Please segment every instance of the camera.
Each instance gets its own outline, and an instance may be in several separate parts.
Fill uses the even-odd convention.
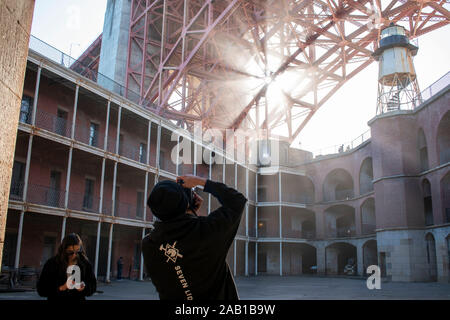
[[[182,179],[180,179],[176,182],[181,186],[182,186],[185,195],[188,201],[188,205],[187,209],[189,209],[193,211],[195,213],[198,208],[198,204],[197,206],[195,202],[194,190],[190,188],[187,188],[183,187],[183,186],[184,182]]]

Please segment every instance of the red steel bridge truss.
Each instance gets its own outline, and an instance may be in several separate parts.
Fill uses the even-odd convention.
[[[341,86],[374,61],[371,55],[376,48],[381,29],[392,22],[404,26],[411,40],[450,23],[449,1],[353,0],[132,0],[130,23],[126,77],[126,88],[138,94],[138,102],[158,114],[175,122],[188,130],[192,130],[195,121],[201,121],[203,128],[232,129],[244,129],[270,136],[281,136],[291,142],[295,139],[315,113]]]

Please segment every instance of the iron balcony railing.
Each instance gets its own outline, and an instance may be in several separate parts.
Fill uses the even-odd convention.
[[[29,49],[41,55],[54,62],[72,70],[77,73],[95,82],[104,88],[143,106],[149,106],[154,105],[147,99],[143,99],[140,95],[133,91],[125,88],[125,87],[106,76],[100,73],[85,62],[75,59],[32,35],[31,34],[29,44]]]
[[[315,237],[315,231],[295,230],[283,230],[283,237],[301,239],[308,239],[306,240],[314,239]]]
[[[89,127],[87,126],[76,126],[75,133],[75,140],[79,141],[88,145],[98,148],[103,149],[104,143],[104,133],[99,131],[92,133]]]
[[[336,234],[337,238],[342,238],[351,237],[355,236],[355,231],[353,227],[341,227],[343,228],[339,228],[336,230]]]
[[[130,203],[120,202],[122,201],[116,201],[115,204],[114,216],[116,217],[127,218],[131,219],[142,220],[144,215],[144,210],[148,209],[142,205],[138,205]],[[113,201],[111,200],[103,200],[103,214],[108,215],[112,215]],[[147,218],[149,217],[149,213],[147,210]]]
[[[282,201],[285,202],[303,204],[313,204],[314,202],[314,195],[309,194],[305,193],[306,194],[290,194],[292,195],[284,194],[282,196]]]
[[[62,190],[45,186],[34,184],[29,184],[27,194],[27,202],[31,203],[59,208],[64,208],[65,190]]]
[[[72,210],[80,211],[97,213],[99,212],[99,208],[100,198],[95,196],[91,194],[72,192],[72,191],[69,193],[69,197],[68,208]]]
[[[117,217],[128,218],[133,218],[133,219],[137,217],[137,208],[136,206],[132,204],[119,201],[117,201],[116,204],[115,216]]]
[[[66,137],[70,137],[71,133],[71,123],[66,119],[59,117],[56,115],[47,112],[37,107],[36,114],[36,126],[41,128],[55,133]]]
[[[9,199],[21,201],[23,198],[24,182],[20,181],[11,181]]]
[[[138,162],[142,162],[139,160],[144,160],[144,164],[146,159],[140,159],[139,148],[139,146],[135,146],[135,147],[127,145],[128,144],[123,143],[123,144],[119,146],[119,155],[129,159],[131,159]]]
[[[43,129],[57,134],[62,136],[69,137],[71,136],[72,125],[71,122],[54,114],[42,110],[38,108],[36,112],[36,126]],[[83,126],[77,126],[75,132],[75,140],[82,142],[91,146],[103,149],[104,141],[104,133],[100,131],[93,135],[89,127]],[[124,144],[119,146],[119,154],[123,157],[137,161],[145,164],[147,156],[146,151],[140,152],[140,146],[131,146]],[[107,151],[115,153],[116,144],[115,139],[109,137]],[[29,124],[31,123],[24,118],[19,118],[20,122]],[[166,164],[163,168],[173,169],[170,164]]]
[[[30,203],[58,208],[64,208],[65,196],[66,192],[63,190],[35,184],[28,184],[27,200],[26,201]],[[68,209],[79,211],[95,213],[99,213],[100,198],[96,196],[89,194],[73,192],[69,192]],[[142,220],[146,209],[143,204],[139,205],[117,201],[116,204],[115,216],[119,217]],[[11,184],[9,200],[23,201],[24,182],[12,181]],[[112,214],[112,200],[103,200],[103,214],[108,215]],[[149,216],[149,212],[147,210],[147,216]]]
[[[354,198],[354,193],[353,189],[341,189],[339,190],[335,190],[334,194],[330,193],[325,193],[324,196],[324,202],[328,202],[341,201],[350,200]]]
[[[422,103],[426,102],[429,99],[439,92],[447,87],[450,83],[450,71],[449,71],[436,81],[421,92]],[[420,107],[420,105],[419,104],[416,108]]]
[[[340,200],[349,200],[353,198],[354,196],[354,194],[353,189],[344,189],[340,190],[336,190],[335,193],[335,197],[333,200],[339,201]]]

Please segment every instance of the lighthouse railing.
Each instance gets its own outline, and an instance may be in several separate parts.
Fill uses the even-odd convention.
[[[450,83],[450,71],[449,71],[436,81],[421,92],[422,103],[426,101],[435,95],[439,92],[447,87]],[[420,105],[417,105],[416,108],[420,107]]]
[[[325,156],[335,154],[343,153],[351,151],[358,147],[371,138],[371,134],[370,130],[371,129],[367,130],[356,138],[352,140],[346,142],[331,146],[322,148],[312,151],[315,160],[316,159]]]

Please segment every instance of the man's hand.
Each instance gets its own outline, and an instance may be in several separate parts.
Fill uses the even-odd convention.
[[[76,289],[80,292],[83,291],[85,288],[85,283],[82,281],[80,285],[80,288]]]
[[[185,188],[192,188],[200,185],[204,187],[205,184],[207,179],[205,178],[200,177],[192,175],[185,175],[177,177],[176,181],[178,182],[182,179],[184,183],[181,185]]]
[[[194,198],[195,208],[194,208],[196,212],[199,210],[204,200],[196,193],[194,192],[193,194]]]
[[[64,285],[61,285],[58,289],[60,290],[58,291],[63,291],[68,290],[67,283],[64,283]]]

